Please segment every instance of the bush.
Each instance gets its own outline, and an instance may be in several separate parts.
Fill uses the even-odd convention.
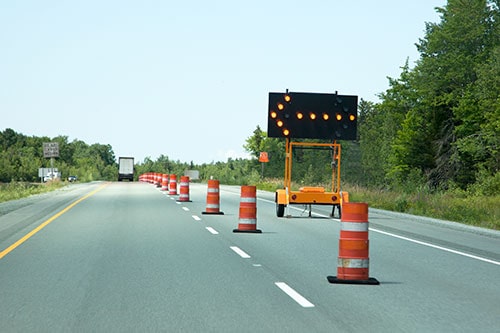
[[[476,182],[469,187],[470,192],[476,195],[480,195],[491,196],[500,193],[500,171],[492,175],[483,169],[478,172]]]

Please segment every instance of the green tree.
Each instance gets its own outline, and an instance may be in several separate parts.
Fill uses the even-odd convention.
[[[267,133],[257,126],[253,133],[253,135],[246,139],[246,144],[242,147],[254,157],[250,162],[253,170],[260,170],[260,163],[258,162],[258,158],[261,152],[268,152],[269,162],[265,163],[264,169],[265,169],[265,177],[283,177],[285,157],[285,140],[280,138],[271,138],[267,137]]]
[[[258,158],[261,152],[264,150],[265,142],[267,136],[265,131],[261,130],[260,126],[257,125],[256,129],[253,131],[253,135],[250,137],[246,139],[246,143],[244,146],[245,150],[250,153],[255,157]]]
[[[495,18],[498,14],[498,4],[492,1],[480,0],[449,0],[447,6],[436,9],[441,15],[441,21],[437,23],[426,23],[426,36],[418,42],[417,48],[421,56],[413,72],[412,85],[418,93],[418,105],[415,109],[426,122],[417,128],[414,137],[421,137],[424,142],[423,147],[432,148],[424,153],[434,155],[434,167],[428,173],[429,184],[436,186],[445,185],[452,180],[464,187],[473,180],[465,174],[476,167],[468,155],[459,153],[456,144],[467,133],[460,129],[460,124],[467,123],[470,130],[474,131],[480,121],[477,113],[483,112],[474,107],[478,103],[470,96],[478,79],[480,66],[489,59],[493,47],[498,44],[498,32],[495,26]],[[403,131],[398,132],[400,146],[399,151],[413,152],[410,141],[403,139],[409,135]],[[409,163],[410,168],[420,168],[414,163]],[[425,155],[413,161],[426,160]],[[394,165],[396,169],[402,165]]]
[[[362,171],[368,185],[387,186],[387,175],[392,174],[397,170],[406,169],[408,165],[407,161],[391,160],[390,158],[393,153],[393,144],[395,139],[402,127],[402,124],[408,112],[416,106],[418,94],[412,86],[412,73],[409,67],[407,60],[398,79],[388,78],[390,87],[387,91],[379,95],[381,102],[377,104],[369,103],[361,100],[360,107],[360,118],[359,130]],[[403,166],[395,165],[394,162],[403,163]],[[404,152],[402,157],[406,156]]]

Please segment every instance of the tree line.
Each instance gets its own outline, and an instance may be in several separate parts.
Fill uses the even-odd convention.
[[[498,0],[449,0],[445,7],[436,9],[442,20],[438,23],[427,23],[425,36],[415,43],[420,56],[414,68],[410,68],[407,60],[398,79],[390,79],[390,88],[380,95],[381,103],[361,103],[360,145],[365,181],[378,186],[388,183],[398,187],[410,183],[432,189],[469,189],[474,186],[491,194],[500,192],[500,13]]]
[[[44,137],[28,136],[17,132],[12,129],[8,128],[0,132],[0,182],[22,181],[27,182],[34,182],[39,181],[38,174],[38,169],[43,167],[50,168],[50,159],[43,157],[43,143],[48,142],[57,142],[59,146],[59,157],[54,159],[56,159],[55,166],[64,178],[70,175],[77,175],[80,180],[85,181],[89,181],[107,179],[116,179],[118,170],[113,151],[111,145],[99,144],[94,144],[90,145],[80,140],[74,140],[70,143],[67,136],[58,136],[54,138]]]

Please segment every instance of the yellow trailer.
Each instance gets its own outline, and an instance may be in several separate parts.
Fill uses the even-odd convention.
[[[276,210],[277,217],[284,217],[285,207],[291,204],[299,204],[308,205],[309,209],[309,216],[311,216],[311,205],[332,205],[332,217],[336,208],[341,216],[341,205],[342,195],[340,189],[340,167],[341,145],[335,142],[330,143],[295,142],[287,138],[286,144],[285,166],[284,185],[284,189],[278,189],[275,194]],[[299,190],[292,190],[291,184],[292,164],[292,153],[294,147],[301,148],[317,148],[330,149],[332,153],[332,179],[330,188],[306,186],[299,188]]]

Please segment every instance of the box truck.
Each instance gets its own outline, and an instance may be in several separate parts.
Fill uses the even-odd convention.
[[[118,177],[118,181],[122,181],[124,179],[128,179],[129,181],[133,181],[134,175],[134,158],[132,157],[119,157],[119,166]]]

